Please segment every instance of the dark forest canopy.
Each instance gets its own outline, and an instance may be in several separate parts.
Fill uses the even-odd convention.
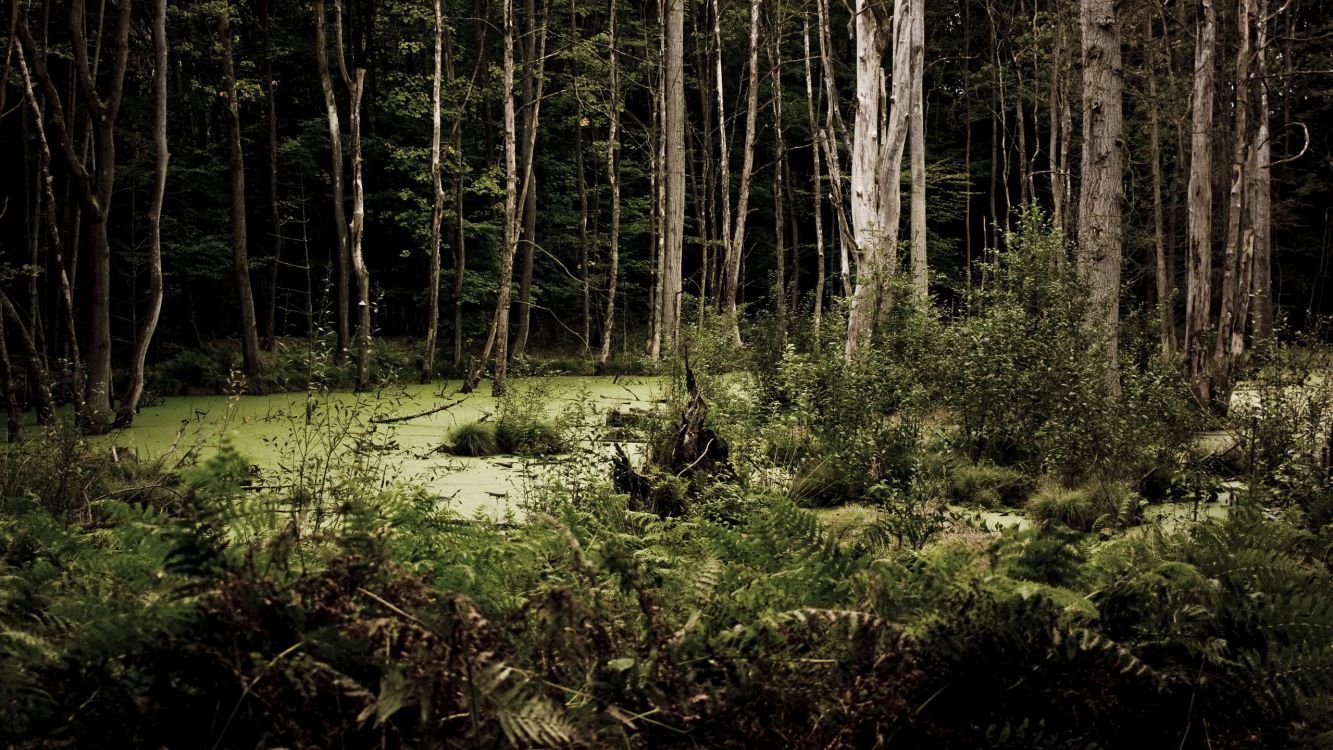
[[[1243,351],[1277,331],[1304,329],[1330,310],[1328,261],[1333,152],[1330,130],[1333,10],[1324,0],[1064,3],[1035,0],[856,3],[865,13],[825,0],[718,0],[680,4],[474,0],[213,0],[202,2],[9,0],[4,6],[0,194],[7,346],[12,371],[33,389],[35,356],[102,430],[133,388],[137,337],[150,360],[221,337],[242,341],[247,375],[258,375],[258,349],[278,337],[328,332],[350,351],[368,350],[370,336],[424,339],[436,315],[440,342],[422,376],[480,367],[533,349],[657,354],[672,347],[678,318],[703,310],[829,315],[859,285],[878,301],[882,275],[910,269],[945,311],[961,311],[985,259],[1027,204],[1038,204],[1064,233],[1090,284],[1128,316],[1164,309],[1163,345],[1196,380],[1224,388]],[[152,307],[155,191],[159,174],[166,178],[160,221],[161,319],[149,342],[140,331]],[[874,316],[853,293],[848,353]],[[513,279],[507,325],[494,337],[498,292]],[[158,129],[158,85],[164,86],[165,126]],[[909,207],[914,184],[924,185],[924,204]],[[159,160],[158,131],[170,148],[169,164]],[[432,128],[437,77],[440,127]],[[160,80],[157,41],[168,59]]]

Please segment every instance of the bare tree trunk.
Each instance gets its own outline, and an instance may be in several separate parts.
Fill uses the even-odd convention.
[[[331,155],[331,179],[333,195],[333,211],[337,242],[336,253],[337,339],[335,361],[339,363],[345,361],[350,339],[348,300],[349,274],[349,248],[348,225],[345,210],[344,166],[340,119],[328,59],[328,43],[326,33],[325,0],[312,0],[315,18],[315,51],[328,121]]]
[[[663,88],[663,163],[662,253],[660,286],[659,328],[663,351],[673,354],[677,351],[682,299],[683,246],[685,207],[685,159],[684,136],[685,112],[684,83],[684,18],[685,0],[665,0],[665,10]]]
[[[926,171],[925,160],[923,82],[924,74],[924,0],[911,0],[912,25],[911,30],[911,123],[910,127],[911,159],[911,192],[910,219],[912,287],[917,299],[923,300],[928,297],[929,288],[927,249],[926,204]]]
[[[816,282],[813,310],[814,347],[817,353],[821,334],[823,307],[826,279],[824,242],[822,185],[823,175],[819,130],[820,126],[817,119],[811,60],[810,33],[810,21],[808,12],[803,14],[802,38],[803,61],[806,92],[807,113],[812,135],[811,149],[813,182],[812,193],[817,261]]]
[[[441,233],[444,210],[445,195],[442,182],[441,147],[442,133],[441,94],[444,60],[444,33],[443,0],[434,0],[434,64],[432,94],[432,131],[431,180],[433,196],[433,209],[431,225],[431,251],[428,278],[428,300],[427,325],[420,383],[427,384],[433,381],[439,320],[439,291],[441,268]]]
[[[361,109],[365,86],[366,68],[358,66],[354,71],[350,89],[350,109],[349,113],[351,148],[353,197],[353,211],[350,229],[350,251],[352,270],[357,282],[358,305],[356,389],[362,391],[369,389],[369,364],[371,348],[371,317],[369,272],[364,259],[363,245],[365,217],[361,125]]]
[[[584,123],[583,104],[579,84],[580,74],[577,61],[573,60],[571,64],[571,74],[573,81],[573,94],[575,102],[575,131],[576,139],[574,152],[577,190],[579,205],[578,238],[579,277],[581,289],[581,352],[586,356],[590,354],[591,340],[591,311],[590,302],[591,290],[589,266],[589,239],[588,235],[589,203],[583,151],[584,137]],[[571,8],[571,25],[572,43],[578,42],[577,10]]]
[[[526,0],[527,29],[522,43],[524,76],[522,85],[520,169],[524,175],[524,181],[535,180],[533,169],[537,123],[536,114],[536,80],[543,75],[544,60],[537,60],[537,20],[534,0]],[[511,354],[520,357],[525,351],[529,336],[531,316],[531,294],[536,246],[536,195],[534,190],[523,190],[520,203],[522,215],[520,275],[518,301],[516,313],[518,318]],[[544,15],[542,22],[542,35],[549,18]]]
[[[147,353],[159,320],[163,301],[163,282],[160,233],[161,217],[168,171],[169,153],[167,137],[167,107],[168,43],[166,29],[166,14],[167,0],[155,0],[153,27],[155,105],[154,110],[154,132],[155,152],[154,184],[148,215],[148,235],[149,295],[148,310],[137,331],[125,393],[121,399],[116,420],[117,426],[128,426],[134,418],[144,389],[144,370]]]
[[[1163,209],[1160,124],[1158,108],[1162,104],[1158,99],[1156,60],[1153,51],[1153,28],[1151,15],[1145,15],[1145,41],[1147,75],[1149,94],[1149,125],[1150,157],[1153,191],[1155,293],[1158,314],[1161,318],[1159,337],[1161,355],[1164,361],[1170,361],[1174,348],[1173,339],[1172,300],[1167,264]]]
[[[241,139],[241,128],[230,24],[230,0],[224,4],[219,19],[218,30],[222,51],[224,94],[227,106],[230,158],[229,162],[231,197],[232,258],[233,272],[238,294],[244,372],[251,386],[257,384],[261,369],[257,323],[249,272],[244,163]]]
[[[1224,403],[1229,398],[1236,370],[1245,352],[1245,336],[1249,313],[1255,240],[1254,229],[1247,216],[1249,187],[1255,167],[1254,143],[1251,139],[1249,117],[1251,110],[1250,90],[1252,84],[1250,61],[1253,53],[1252,31],[1256,13],[1254,0],[1239,0],[1237,11],[1238,39],[1236,66],[1232,173],[1228,206],[1228,219],[1225,239],[1222,282],[1217,332],[1210,374],[1214,398]]]
[[[772,187],[774,207],[774,246],[775,276],[773,290],[775,306],[780,324],[785,326],[786,316],[785,292],[786,288],[785,207],[784,201],[783,166],[787,159],[783,124],[781,67],[782,9],[779,3],[771,7],[772,27],[769,31],[770,44],[766,50],[769,64],[769,74],[774,133],[774,158]]]
[[[269,213],[272,255],[269,272],[269,295],[264,346],[266,350],[272,351],[276,345],[277,327],[277,305],[284,237],[284,231],[278,193],[278,149],[276,97],[274,91],[276,83],[273,74],[271,36],[271,7],[268,0],[262,0],[260,6],[263,28],[263,59],[267,113],[268,136],[267,140],[269,173]]]
[[[8,296],[0,289],[0,307],[3,307],[3,315],[7,317],[13,325],[15,333],[24,351],[30,386],[33,393],[35,414],[38,424],[48,427],[55,425],[55,405],[50,388],[50,378],[43,359],[24,321]]]
[[[856,283],[851,302],[844,355],[848,362],[869,349],[884,301],[887,278],[896,266],[896,245],[901,208],[900,173],[910,114],[908,106],[893,106],[893,102],[910,102],[912,53],[912,12],[907,0],[895,0],[892,20],[883,17],[884,7],[856,1],[857,80],[857,101],[851,177],[853,223],[857,264]],[[888,45],[888,28],[893,31],[892,59],[893,81],[890,101],[884,102],[885,75],[882,61]]]
[[[721,240],[724,246],[720,274],[721,278],[716,286],[718,294],[718,312],[727,311],[727,285],[725,281],[730,267],[732,226],[733,226],[730,185],[730,155],[728,145],[728,129],[725,106],[721,35],[721,15],[720,0],[714,0],[713,28],[714,46],[716,54],[715,63],[715,87],[718,105],[718,115],[720,183],[719,195],[721,204]]]
[[[1110,379],[1115,379],[1119,314],[1119,292],[1122,250],[1123,159],[1119,144],[1123,136],[1122,74],[1120,56],[1120,32],[1114,0],[1081,0],[1081,15],[1083,58],[1083,140],[1078,241],[1078,269],[1089,285],[1091,307],[1087,319],[1101,327],[1107,339],[1107,356],[1111,369]]]
[[[829,170],[830,197],[837,223],[839,242],[839,275],[842,297],[851,297],[853,293],[851,277],[851,257],[855,243],[854,231],[847,211],[847,201],[844,195],[839,142],[847,142],[846,128],[841,118],[832,58],[829,15],[827,0],[816,0],[820,55],[825,93],[825,122],[820,132],[825,160]]]
[[[1274,335],[1274,305],[1272,285],[1272,256],[1271,215],[1272,211],[1271,150],[1269,107],[1268,46],[1269,0],[1256,0],[1254,49],[1257,104],[1255,108],[1254,163],[1250,204],[1250,216],[1254,234],[1253,291],[1251,306],[1251,317],[1253,342],[1258,345],[1268,342]]]
[[[1198,0],[1198,20],[1193,74],[1191,143],[1188,212],[1189,256],[1187,268],[1185,336],[1184,342],[1187,358],[1187,374],[1193,382],[1200,402],[1210,403],[1211,389],[1208,373],[1208,337],[1212,324],[1212,132],[1215,86],[1216,17],[1213,0]]]
[[[758,55],[760,16],[763,0],[750,0],[750,33],[749,40],[746,130],[742,159],[742,167],[733,232],[726,253],[726,274],[724,294],[725,316],[731,329],[734,345],[741,346],[737,305],[741,282],[741,267],[747,221],[750,185],[753,172],[754,148],[757,126],[759,78],[758,69]]]
[[[621,214],[620,167],[619,161],[620,135],[620,81],[616,0],[609,0],[609,102],[608,106],[609,120],[606,165],[611,198],[609,238],[609,260],[607,294],[607,303],[598,362],[603,368],[609,359],[615,320],[616,291],[619,257],[619,239]]]

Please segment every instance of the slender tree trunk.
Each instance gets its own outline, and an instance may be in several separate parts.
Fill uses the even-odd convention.
[[[148,254],[149,296],[147,313],[141,322],[136,335],[126,389],[121,399],[116,420],[117,426],[128,426],[134,418],[144,389],[144,370],[147,353],[159,320],[163,301],[163,282],[160,233],[161,217],[168,171],[169,153],[167,134],[168,93],[167,88],[168,62],[168,42],[166,28],[167,0],[155,0],[153,24],[154,70],[154,132],[155,154],[154,183],[148,215]]]
[[[730,154],[728,144],[728,127],[725,104],[721,34],[721,15],[720,0],[713,0],[713,44],[716,53],[715,62],[715,88],[718,105],[719,155],[720,177],[719,195],[721,206],[721,240],[724,246],[719,272],[720,279],[716,285],[718,302],[717,308],[719,312],[724,312],[728,309],[726,301],[729,288],[725,282],[730,267],[732,227],[730,172]]]
[[[750,34],[749,39],[746,129],[742,158],[742,167],[733,232],[726,252],[726,274],[724,294],[725,314],[731,331],[734,345],[741,346],[737,308],[741,282],[741,264],[744,251],[745,234],[749,207],[749,194],[754,162],[754,147],[757,130],[759,81],[758,58],[760,17],[763,0],[750,0]]]
[[[420,382],[426,384],[433,382],[439,321],[439,292],[441,268],[441,236],[445,199],[442,181],[441,148],[442,132],[441,95],[444,60],[444,31],[443,0],[434,0],[434,64],[432,94],[432,130],[431,181],[433,197],[433,209],[431,225],[431,250],[428,277],[428,300],[427,325]]]
[[[911,147],[911,192],[910,219],[912,287],[916,298],[923,300],[929,295],[929,283],[927,253],[926,192],[927,188],[925,158],[923,89],[924,83],[924,0],[911,0],[911,109],[910,139]]]
[[[1185,346],[1187,350],[1189,375],[1200,399],[1205,404],[1210,402],[1211,392],[1208,371],[1208,336],[1212,329],[1212,134],[1215,88],[1216,16],[1212,0],[1199,0],[1199,18],[1197,30],[1193,79],[1191,144],[1188,215],[1190,252],[1187,274]]]
[[[249,273],[244,163],[241,139],[241,128],[230,24],[230,0],[227,1],[219,17],[218,30],[222,51],[224,95],[226,99],[230,156],[232,252],[233,272],[238,294],[244,371],[250,385],[256,385],[261,371],[259,344],[254,302]]]
[[[826,280],[826,268],[824,244],[822,182],[823,176],[819,128],[813,82],[810,40],[810,21],[808,13],[803,14],[802,38],[803,62],[806,92],[807,114],[812,136],[811,147],[812,169],[812,196],[817,260],[816,283],[813,310],[814,348],[818,352],[822,326],[823,305]]]
[[[841,151],[838,144],[847,142],[846,128],[841,118],[838,95],[832,58],[829,13],[827,0],[816,0],[820,56],[825,94],[825,121],[821,133],[824,156],[829,172],[830,195],[838,230],[839,244],[839,277],[842,296],[849,299],[853,293],[851,274],[851,257],[855,243],[855,236],[847,210],[847,201],[843,192],[843,179],[841,165]]]
[[[1254,0],[1239,0],[1237,11],[1238,40],[1236,60],[1232,173],[1228,205],[1228,219],[1225,237],[1221,292],[1217,331],[1210,373],[1214,398],[1224,404],[1229,398],[1236,371],[1245,353],[1245,338],[1251,291],[1255,240],[1254,229],[1249,220],[1249,188],[1255,168],[1254,144],[1250,135],[1251,93],[1252,80],[1250,64],[1253,53],[1252,32],[1256,13]]]
[[[55,424],[55,406],[50,387],[50,377],[42,357],[21,315],[6,294],[0,289],[0,307],[3,307],[3,315],[8,318],[24,352],[30,390],[33,395],[35,416],[39,425],[50,427]]]
[[[1172,339],[1173,323],[1171,309],[1172,292],[1170,286],[1167,266],[1162,187],[1163,183],[1160,126],[1158,109],[1163,103],[1158,100],[1156,61],[1154,53],[1152,16],[1145,14],[1145,48],[1147,76],[1149,95],[1149,135],[1153,198],[1155,293],[1160,321],[1159,342],[1161,355],[1164,361],[1170,361],[1174,347]]]
[[[315,18],[315,50],[328,123],[331,155],[331,179],[333,195],[333,212],[337,245],[334,251],[336,256],[337,338],[335,360],[338,364],[345,360],[350,340],[348,300],[349,274],[349,241],[345,205],[344,164],[340,118],[329,65],[326,26],[325,0],[312,0]]]
[[[266,350],[272,351],[276,345],[278,308],[277,303],[281,271],[284,231],[278,192],[278,155],[277,112],[274,77],[272,63],[271,26],[271,8],[269,0],[261,0],[260,11],[263,27],[263,59],[267,113],[268,136],[267,140],[269,175],[269,216],[271,237],[270,242],[272,254],[269,272],[269,295],[264,345]]]
[[[782,23],[780,2],[771,7],[772,27],[769,31],[769,45],[766,52],[768,58],[771,99],[773,111],[774,149],[773,180],[772,184],[774,221],[774,250],[775,272],[773,296],[778,319],[785,327],[786,315],[785,295],[786,287],[785,206],[784,201],[783,166],[786,161],[782,104],[781,57]]]
[[[620,83],[617,12],[616,0],[609,0],[609,98],[608,109],[609,125],[606,164],[610,195],[609,260],[607,290],[607,303],[599,355],[599,365],[604,367],[609,359],[615,320],[616,291],[619,259],[619,241],[621,214],[620,168],[619,159],[620,137]]]
[[[1122,74],[1120,56],[1120,31],[1114,0],[1081,0],[1081,15],[1083,58],[1083,131],[1082,182],[1079,198],[1078,268],[1090,288],[1089,321],[1099,325],[1107,339],[1106,355],[1111,368],[1111,380],[1115,379],[1119,314],[1119,295],[1122,249],[1123,158],[1120,145],[1123,135]]]
[[[365,87],[366,68],[358,66],[353,72],[349,95],[350,103],[349,115],[351,148],[353,199],[353,211],[349,234],[351,267],[357,283],[358,307],[356,383],[357,391],[369,390],[369,365],[371,349],[371,333],[370,277],[364,257],[363,243],[365,218],[364,177],[361,130],[362,124],[362,104]]]
[[[1269,0],[1257,0],[1255,12],[1255,32],[1254,55],[1257,104],[1255,108],[1254,163],[1250,204],[1250,214],[1254,235],[1253,288],[1251,307],[1252,335],[1255,345],[1261,345],[1272,339],[1274,332],[1274,306],[1271,271],[1273,248],[1271,227],[1272,199],[1268,56]]]
[[[525,351],[529,336],[531,316],[531,292],[537,243],[536,230],[537,221],[534,164],[537,123],[536,114],[536,80],[543,75],[544,60],[537,60],[537,20],[534,0],[526,0],[527,30],[522,41],[524,78],[522,83],[520,168],[524,176],[524,181],[533,180],[534,190],[524,190],[520,204],[522,215],[520,276],[518,301],[516,313],[518,318],[511,355],[522,356]],[[544,14],[540,32],[545,35],[545,27],[549,17]]]
[[[683,247],[685,208],[685,153],[684,140],[685,112],[684,83],[684,18],[685,0],[663,0],[666,4],[665,10],[663,86],[662,145],[663,200],[661,226],[662,245],[660,286],[659,328],[663,351],[673,354],[677,351],[682,298]]]
[[[589,261],[589,239],[588,235],[589,203],[583,151],[584,143],[584,119],[583,104],[579,85],[580,75],[577,60],[571,62],[571,76],[573,80],[573,94],[575,102],[575,161],[576,183],[579,205],[578,238],[579,277],[581,289],[581,351],[586,356],[590,354],[591,340],[591,312],[590,301],[591,291]],[[571,28],[572,42],[579,41],[579,32],[577,24],[577,8],[571,8]]]

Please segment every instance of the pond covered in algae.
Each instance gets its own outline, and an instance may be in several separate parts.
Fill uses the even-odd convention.
[[[499,404],[484,381],[473,394],[461,395],[458,381],[428,385],[400,386],[373,393],[291,393],[234,397],[221,396],[173,397],[159,405],[143,408],[131,427],[101,439],[116,447],[133,450],[142,458],[155,458],[172,451],[180,455],[192,449],[204,457],[215,451],[225,436],[241,454],[280,483],[282,474],[298,463],[301,450],[317,455],[335,435],[341,436],[344,446],[360,441],[379,446],[374,464],[383,483],[399,481],[427,488],[465,515],[481,513],[494,517],[506,516],[540,471],[563,458],[527,460],[510,456],[459,458],[437,451],[457,425],[494,415]],[[659,399],[667,381],[651,377],[568,377],[527,378],[513,383],[511,398],[528,399],[554,419],[562,414],[589,429],[579,433],[591,438],[609,410],[646,409]],[[400,422],[371,423],[424,412],[451,403],[448,409]]]

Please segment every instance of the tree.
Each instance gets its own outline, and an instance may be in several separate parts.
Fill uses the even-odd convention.
[[[887,277],[896,267],[896,246],[901,207],[900,173],[910,109],[900,104],[911,99],[912,15],[908,0],[895,0],[892,19],[885,16],[883,5],[871,0],[856,1],[856,109],[852,150],[851,185],[851,208],[854,251],[856,256],[856,281],[850,306],[844,357],[850,361],[869,348],[885,298]],[[892,30],[892,97],[886,103],[880,95],[885,86],[884,56]]]
[[[1212,0],[1199,0],[1191,103],[1191,151],[1188,195],[1188,220],[1189,247],[1187,271],[1185,332],[1186,369],[1202,403],[1209,403],[1207,336],[1211,330],[1212,272],[1212,136],[1215,82],[1216,14]]]
[[[335,228],[336,246],[332,252],[336,257],[336,270],[337,340],[335,358],[340,364],[345,358],[350,339],[348,301],[349,271],[349,227],[345,212],[344,162],[340,118],[329,65],[325,0],[312,0],[315,20],[315,53],[328,123],[333,204],[332,212]]]
[[[249,270],[244,161],[241,139],[241,127],[230,23],[230,0],[226,0],[222,6],[217,29],[222,51],[223,75],[223,91],[228,119],[229,164],[230,180],[233,274],[237,289],[241,328],[243,364],[246,377],[251,384],[257,383],[261,370],[257,323]]]
[[[733,341],[737,346],[741,345],[737,307],[737,301],[740,294],[740,271],[744,247],[749,204],[750,183],[753,174],[755,141],[757,128],[759,81],[758,62],[759,28],[763,0],[750,0],[750,29],[748,53],[748,78],[745,138],[742,157],[742,166],[733,233],[728,244],[724,263],[726,270],[724,294],[726,316],[732,333]]]
[[[144,390],[144,369],[148,350],[159,322],[163,300],[163,283],[161,241],[161,218],[170,157],[167,136],[168,94],[168,42],[166,28],[166,14],[167,0],[155,0],[153,23],[154,73],[154,140],[155,146],[154,185],[148,212],[148,253],[149,297],[147,313],[137,329],[126,388],[120,402],[116,422],[116,426],[129,426],[136,412]]]
[[[1122,243],[1123,160],[1120,143],[1123,136],[1123,104],[1119,22],[1116,15],[1115,0],[1080,0],[1083,58],[1083,144],[1078,225],[1078,269],[1090,288],[1089,320],[1104,326],[1108,336],[1108,357],[1113,366],[1116,361]]]
[[[923,93],[925,56],[924,23],[925,6],[923,0],[910,0],[911,26],[911,116],[910,131],[911,157],[910,256],[913,294],[919,299],[925,299],[929,293],[926,214],[926,179]]]
[[[444,63],[444,32],[443,0],[434,0],[434,63],[431,108],[432,114],[431,181],[433,199],[431,226],[431,246],[427,290],[428,299],[427,326],[420,380],[423,384],[433,381],[436,355],[436,343],[439,325],[439,291],[441,268],[441,234],[445,197],[442,181],[441,148],[442,132],[441,93]]]
[[[621,210],[620,160],[620,123],[621,89],[618,45],[619,41],[616,0],[609,0],[608,19],[609,56],[608,127],[606,167],[611,196],[609,238],[609,257],[606,310],[598,359],[599,366],[604,367],[609,359],[615,320],[616,288],[619,269],[619,253]]]

